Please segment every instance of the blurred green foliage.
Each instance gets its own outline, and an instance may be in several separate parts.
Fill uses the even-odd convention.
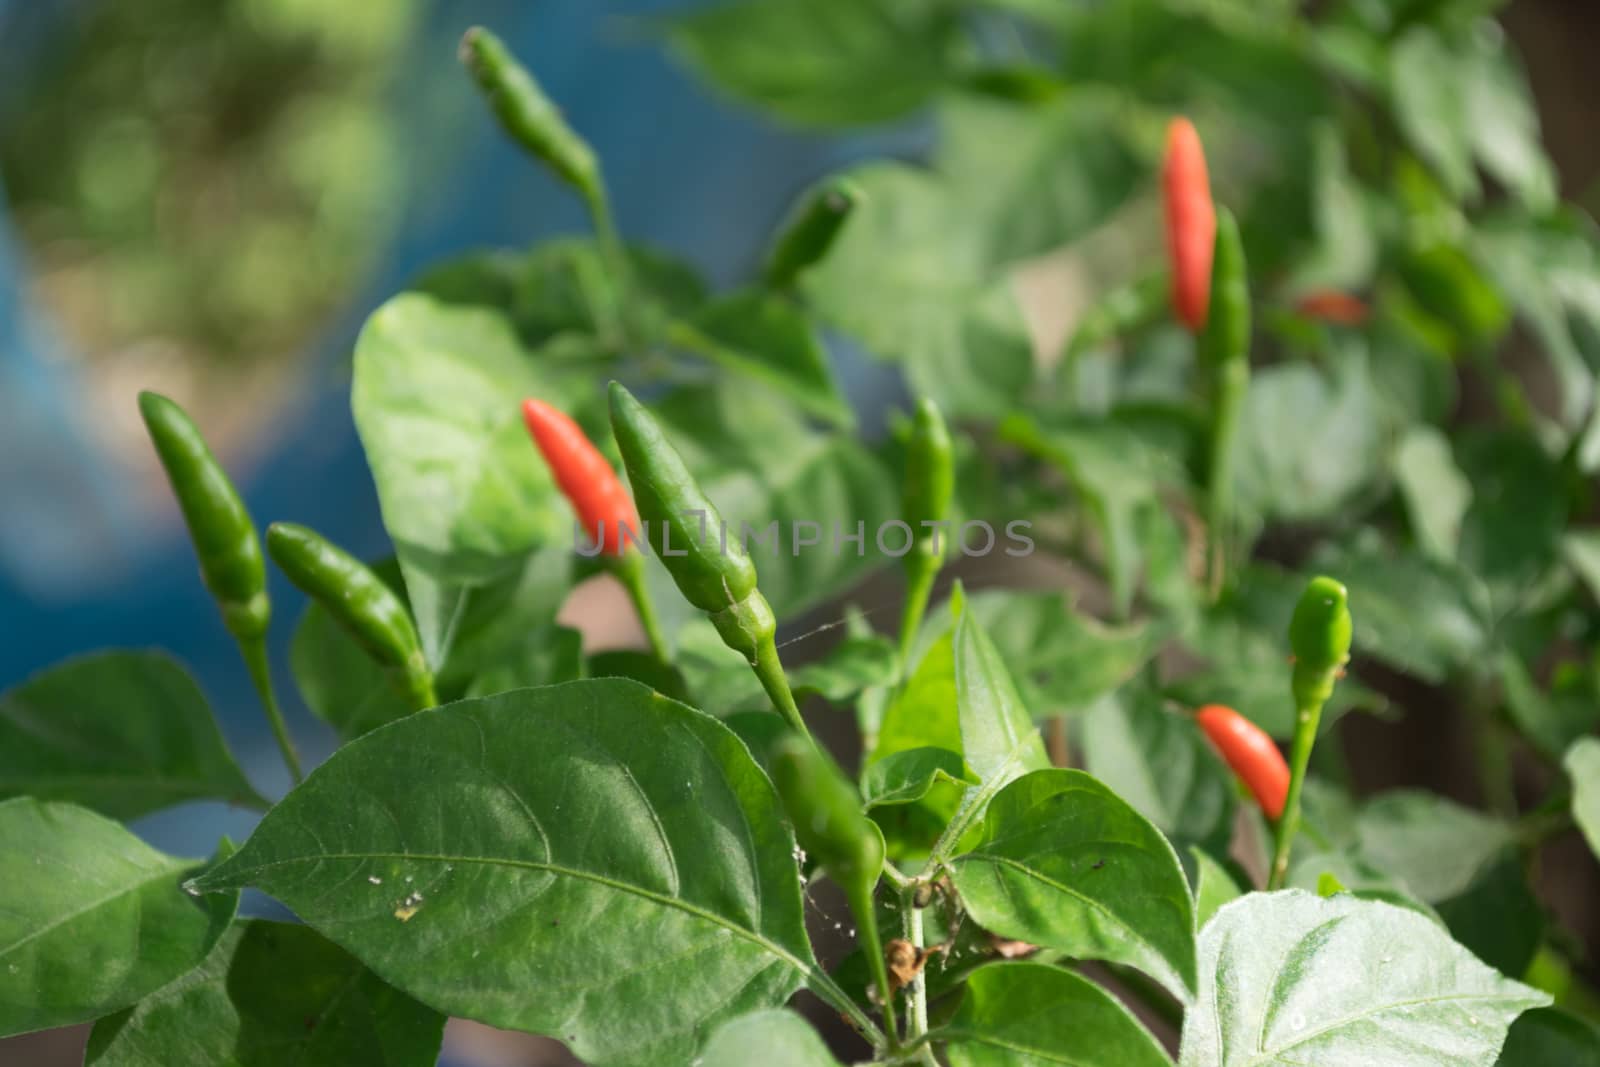
[[[418,10],[411,0],[330,4],[315,0],[143,0],[85,5],[49,39],[0,129],[0,176],[35,262],[41,294],[87,355],[106,354],[131,343],[153,339],[182,348],[191,359],[237,361],[282,354],[302,342],[362,277],[396,211],[401,182],[396,129],[385,102]]]

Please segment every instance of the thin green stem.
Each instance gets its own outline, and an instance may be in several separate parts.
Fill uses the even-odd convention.
[[[849,907],[856,918],[858,926],[858,940],[867,960],[883,1009],[884,1028],[891,1051],[899,1047],[898,1030],[894,999],[881,938],[875,918],[874,886],[868,885],[859,889],[846,889]]]
[[[407,695],[416,709],[420,711],[438,706],[438,702],[432,672],[424,665],[405,671],[405,686]]]
[[[611,568],[612,572],[624,586],[644,630],[653,655],[658,660],[666,664],[670,659],[670,652],[648,589],[644,571],[642,555],[636,551],[630,551]]]
[[[811,735],[801,715],[785,675],[775,644],[769,637],[758,645],[756,661],[752,665],[754,671],[777,711],[797,733],[810,739]]]
[[[239,646],[257,693],[262,703],[277,744],[295,785],[303,780],[301,765],[276,698],[271,678],[269,661],[264,637],[239,638]]]
[[[908,987],[907,1024],[907,1041],[918,1042],[928,1031],[926,979],[924,970]],[[915,904],[918,887],[914,886],[902,892],[900,898],[903,921],[903,934],[920,956],[924,947],[923,910]],[[923,1043],[917,1061],[928,1067],[937,1067],[931,1047]]]
[[[1310,757],[1316,738],[1323,705],[1319,703],[1314,706],[1299,709],[1291,754],[1291,778],[1284,808],[1274,827],[1274,856],[1268,884],[1269,891],[1282,888],[1287,875],[1291,845],[1301,822],[1301,793]]]
[[[902,672],[908,674],[910,667],[910,656],[928,605],[939,569],[938,562],[925,557],[919,557],[917,562],[908,566],[906,591],[902,614],[899,639],[899,654]]]
[[[591,185],[583,190],[583,198],[590,214],[602,260],[611,275],[613,307],[624,340],[632,339],[634,333],[629,295],[632,271],[625,247],[615,223],[604,181],[597,177]]]
[[[1472,698],[1466,702],[1471,721],[1479,781],[1486,806],[1495,814],[1508,818],[1516,817],[1517,809],[1514,785],[1514,771],[1509,748],[1500,734],[1492,708],[1480,699]]]

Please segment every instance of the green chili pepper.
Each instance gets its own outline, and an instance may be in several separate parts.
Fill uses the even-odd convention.
[[[756,567],[737,540],[726,536],[726,527],[714,504],[707,498],[654,418],[620,383],[612,382],[609,388],[611,421],[648,541],[687,600],[707,614],[725,643],[746,657],[775,706],[798,732],[807,732],[787,682],[775,647],[776,621],[764,596],[756,588]]]
[[[953,445],[941,411],[932,399],[924,396],[917,405],[907,446],[901,516],[913,531],[912,547],[901,560],[909,583],[902,619],[900,649],[903,664],[908,657],[938,573],[954,533],[946,528],[953,494],[954,472]]]
[[[860,190],[845,178],[835,178],[824,183],[805,198],[775,240],[766,268],[766,282],[772,288],[790,287],[800,274],[824,258],[838,237],[861,198]]]
[[[871,968],[882,1002],[886,1029],[892,1043],[896,1042],[895,1010],[873,901],[874,891],[885,864],[885,844],[879,828],[862,812],[860,797],[835,764],[809,738],[791,734],[777,740],[769,751],[769,770],[800,847],[817,860],[844,893],[856,921],[861,946]]]
[[[1201,364],[1210,377],[1211,435],[1208,443],[1207,522],[1210,545],[1210,584],[1213,598],[1219,597],[1225,580],[1227,560],[1227,537],[1231,506],[1234,455],[1240,415],[1249,386],[1249,352],[1251,333],[1251,314],[1247,267],[1237,222],[1229,209],[1217,207],[1212,273],[1206,322],[1198,343]]]
[[[378,662],[402,671],[409,695],[419,709],[436,706],[432,679],[417,631],[407,609],[393,591],[365,565],[305,526],[281,522],[270,525],[267,535],[268,552],[294,585],[312,597]]]
[[[1353,626],[1345,587],[1333,579],[1319,575],[1311,580],[1297,604],[1289,625],[1289,640],[1294,657],[1291,688],[1297,711],[1295,732],[1291,752],[1291,775],[1287,800],[1282,815],[1275,825],[1274,857],[1268,888],[1281,888],[1287,874],[1290,848],[1300,822],[1301,792],[1324,705],[1331,695],[1351,649]]]
[[[592,196],[600,186],[598,165],[590,146],[570,128],[528,70],[517,62],[499,38],[479,26],[468,30],[460,44],[460,59],[475,78],[506,132],[524,148],[586,196]]]
[[[163,396],[147,391],[138,395],[141,415],[179,503],[199,561],[203,581],[221,609],[224,622],[240,648],[278,744],[295,782],[301,779],[300,764],[273,692],[265,640],[271,616],[262,551],[255,527],[235,486],[213,455],[194,423],[178,404]]]

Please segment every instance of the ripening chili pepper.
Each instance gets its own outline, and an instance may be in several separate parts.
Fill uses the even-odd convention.
[[[873,895],[885,862],[885,843],[879,828],[863,812],[859,795],[830,758],[808,738],[792,733],[775,741],[769,752],[768,769],[801,848],[816,860],[843,892],[855,919],[862,950],[873,972],[884,1011],[885,1024],[892,1044],[895,1040],[895,1011],[883,948],[877,924]]]
[[[649,542],[687,601],[706,613],[726,645],[745,656],[778,711],[797,732],[807,733],[775,649],[776,620],[767,601],[756,587],[756,567],[735,536],[730,538],[719,512],[699,486],[653,416],[618,382],[608,386],[611,422]]]
[[[626,539],[643,535],[633,501],[614,469],[574,420],[558,409],[542,401],[529,398],[522,404],[525,422],[557,484],[574,509],[592,545],[599,547],[605,566],[621,581],[633,602],[654,654],[664,662],[669,656],[645,582],[643,556],[627,550]]]
[[[1223,705],[1208,705],[1196,711],[1196,721],[1227,764],[1244,783],[1268,818],[1275,820],[1281,816],[1289,788],[1290,772],[1284,757],[1271,737],[1237,711]]]
[[[1370,313],[1367,304],[1355,296],[1334,289],[1319,289],[1304,294],[1295,302],[1295,309],[1301,316],[1340,326],[1357,327],[1365,323]]]
[[[1202,144],[1192,122],[1179,116],[1171,121],[1168,128],[1163,176],[1168,249],[1172,272],[1172,297],[1175,314],[1197,335],[1206,323],[1216,220]]]
[[[140,412],[180,505],[199,560],[203,580],[221,608],[225,624],[237,639],[256,639],[266,633],[270,620],[270,603],[267,595],[264,560],[256,529],[239,494],[192,421],[178,404],[163,396],[147,391],[139,395]]]
[[[916,407],[907,444],[901,515],[913,533],[912,546],[901,560],[907,576],[907,592],[902,619],[900,647],[903,664],[908,657],[938,573],[946,555],[952,534],[947,528],[954,483],[953,445],[941,411],[933,399],[923,396]]]
[[[766,266],[766,282],[772,289],[789,287],[802,272],[822,260],[834,244],[862,197],[859,189],[846,179],[835,177],[807,195],[776,238]]]
[[[1294,610],[1289,627],[1289,641],[1293,655],[1291,689],[1296,709],[1295,731],[1291,749],[1291,776],[1284,814],[1275,827],[1274,854],[1268,889],[1281,888],[1287,876],[1291,845],[1300,823],[1300,796],[1324,708],[1349,657],[1354,630],[1345,586],[1330,577],[1316,576],[1308,584]]]
[[[179,405],[167,398],[147,390],[138,396],[141,415],[182,510],[199,561],[203,581],[221,609],[225,626],[235,638],[282,754],[295,783],[302,778],[300,763],[273,690],[265,638],[272,614],[266,588],[265,564],[257,531],[236,488],[210,450],[196,426]]]
[[[402,600],[368,567],[309,528],[280,521],[267,528],[267,551],[293,584],[321,604],[335,622],[349,633],[378,663],[401,670],[409,696],[419,709],[436,706],[432,677],[414,623]]]
[[[517,62],[499,38],[481,27],[473,27],[463,36],[458,55],[479,85],[506,132],[523,147],[586,196],[594,196],[600,185],[599,169],[591,147],[566,124],[558,108],[547,97],[529,71]]]
[[[1239,421],[1249,387],[1250,367],[1251,314],[1247,267],[1238,226],[1230,210],[1217,208],[1208,313],[1198,344],[1201,362],[1209,380],[1211,421],[1208,449],[1207,509],[1209,583],[1213,599],[1219,598],[1225,582],[1234,461]]]
[[[610,557],[623,554],[623,527],[637,534],[640,528],[632,500],[615,471],[574,420],[548,403],[530,398],[523,402],[524,419],[558,486],[569,501],[593,544]]]

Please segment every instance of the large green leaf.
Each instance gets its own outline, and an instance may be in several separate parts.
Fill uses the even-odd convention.
[[[1600,726],[1600,700],[1596,699],[1595,678],[1591,668],[1555,673],[1548,691],[1540,688],[1516,654],[1507,648],[1499,656],[1497,664],[1506,709],[1511,719],[1527,739],[1553,759],[1559,759],[1571,743]]]
[[[1050,768],[1025,775],[1004,788],[988,806],[981,843],[951,863],[954,884],[976,922],[996,934],[1058,949],[1075,956],[1131,964],[1158,978],[1179,1000],[1187,1001],[1195,988],[1194,916],[1190,890],[1176,855],[1158,830],[1109,789],[1084,772]]]
[[[816,1030],[794,1012],[780,1010],[765,1010],[746,1015],[726,1023],[713,1034],[702,1055],[694,1062],[699,1067],[747,1067],[758,1063],[764,1067],[840,1067]]]
[[[430,1067],[437,1061],[445,1018],[382,982],[357,960],[307,927],[257,919],[238,922],[228,929],[202,965],[127,1010],[98,1020],[89,1038],[84,1067],[147,1067],[154,1064],[212,1064],[233,1067],[278,1067],[289,1062],[302,1067]]]
[[[879,162],[851,171],[851,179],[861,190],[864,199],[825,261],[803,276],[803,291],[824,320],[856,339],[878,357],[903,361],[913,389],[936,399],[946,413],[994,417],[1016,407],[1033,376],[1032,346],[1016,300],[990,260],[981,227],[963,224],[965,207],[949,185],[934,174],[901,164]]]
[[[1398,878],[1423,901],[1436,904],[1465,891],[1514,842],[1512,828],[1505,822],[1463,807],[1437,795],[1417,790],[1404,790],[1385,793],[1364,804],[1357,818],[1359,851],[1373,866]]]
[[[946,1042],[951,1067],[1039,1067],[1067,1063],[1079,1067],[1171,1067],[1171,1061],[1160,1045],[1125,1006],[1099,986],[1068,970],[1034,963],[1006,962],[982,967],[972,973],[957,1012],[938,1033]]]
[[[1569,494],[1565,488],[1563,466],[1529,433],[1476,429],[1461,436],[1457,456],[1475,491],[1463,522],[1460,547],[1460,562],[1488,584],[1498,613],[1504,614],[1516,608],[1528,589],[1558,560],[1569,510]]]
[[[231,922],[238,898],[237,891],[198,901],[180,887],[198,861],[171,857],[150,848],[119,824],[76,805],[21,797],[0,803],[0,952],[0,1036],[88,1021],[130,1006],[200,964]]]
[[[1453,461],[1449,441],[1441,431],[1429,425],[1417,425],[1406,432],[1393,457],[1394,474],[1408,513],[1413,534],[1420,550],[1436,559],[1451,560],[1455,558],[1463,518],[1472,499],[1472,486]]]
[[[1381,1064],[1385,1067],[1492,1067],[1512,1020],[1523,1010],[1550,1003],[1546,995],[1498,975],[1453,942],[1437,924],[1411,910],[1341,894],[1328,898],[1294,890],[1270,894],[1252,893],[1222,908],[1202,932],[1199,944],[1200,990],[1184,1022],[1179,1067],[1262,1067],[1292,1064]]]
[[[72,659],[48,668],[0,696],[0,798],[22,795],[76,803],[119,819],[129,819],[185,801],[211,799],[263,809],[268,803],[253,789],[227,749],[206,700],[191,677],[173,660],[158,652],[106,651]]]
[[[1111,627],[1076,609],[1068,595],[1060,591],[991,589],[972,593],[966,597],[966,608],[981,622],[1008,665],[1025,705],[1035,718],[1084,711],[1127,681],[1159,648],[1158,633],[1147,623]],[[930,614],[924,634],[938,634],[948,625],[948,602]]]
[[[1600,1029],[1593,1022],[1553,1007],[1527,1011],[1513,1024],[1496,1067],[1600,1067]]]
[[[917,662],[910,676],[898,690],[884,712],[874,744],[866,762],[868,766],[899,752],[924,748],[935,748],[960,754],[963,747],[956,684],[953,629],[946,627]]]
[[[1241,890],[1231,874],[1207,852],[1191,846],[1190,853],[1195,865],[1195,884],[1194,888],[1196,921],[1197,927],[1202,928],[1221,907],[1243,895]]]
[[[506,317],[484,308],[447,305],[423,294],[405,293],[391,299],[370,316],[356,344],[351,406],[378,492],[385,525],[394,542],[428,656],[437,667],[448,651],[468,588],[508,575],[535,547],[572,544],[571,516],[521,421],[521,398],[537,396],[563,406],[577,391],[568,372],[531,360]]]
[[[782,822],[773,790],[741,741],[718,722],[629,680],[596,679],[464,701],[394,722],[345,746],[272,810],[238,854],[197,883],[204,890],[253,885],[273,895],[391,984],[438,1010],[499,1026],[558,1036],[587,1061],[599,1065],[686,1062],[717,1023],[753,1009],[780,1005],[815,967],[804,930],[791,833]]]
[[[1236,792],[1233,776],[1221,762],[1191,716],[1167,710],[1158,696],[1143,689],[1132,689],[1104,701],[1083,721],[1084,766],[1169,836],[1225,853],[1232,834]]]
[[[1132,150],[1126,117],[1115,98],[1077,93],[1031,107],[972,95],[954,96],[940,110],[941,138],[936,167],[963,205],[962,215],[951,222],[976,229],[986,243],[985,257],[992,263],[1006,263],[1041,253],[1069,243],[1107,220],[1146,179],[1146,163]],[[995,152],[995,145],[1006,145],[1005,152]]]
[[[1588,737],[1576,742],[1566,753],[1562,763],[1573,783],[1572,812],[1594,855],[1600,858],[1600,739]]]
[[[919,107],[938,89],[946,74],[946,51],[954,21],[941,4],[926,0],[891,0],[869,3],[854,0],[715,0],[674,18],[667,26],[668,40],[682,58],[723,91],[792,122],[819,126],[847,126],[891,120]]]
[[[1008,783],[1029,772],[1051,766],[1041,735],[1021,699],[998,650],[978,619],[957,603],[953,610],[959,615],[952,638],[956,701],[964,760],[982,784],[969,791],[966,803],[974,815],[981,813],[985,801]],[[958,585],[955,600],[964,599]]]
[[[937,784],[944,783],[959,787],[979,784],[966,767],[959,753],[929,746],[896,751],[868,765],[861,775],[860,790],[864,808],[913,803],[924,798]]]

